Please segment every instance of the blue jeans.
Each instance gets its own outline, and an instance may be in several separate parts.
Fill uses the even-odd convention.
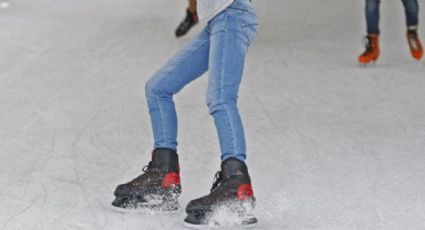
[[[145,90],[150,113],[154,137],[154,148],[166,148],[177,150],[177,118],[173,96],[177,93],[186,85],[208,71],[209,82],[208,80],[207,104],[209,113],[213,116],[219,139],[222,161],[232,156],[243,161],[246,159],[246,149],[244,132],[242,123],[237,106],[238,90],[241,82],[246,54],[249,46],[257,32],[258,20],[254,10],[249,0],[236,0],[233,4],[209,21],[205,29],[193,40],[173,57],[146,83]]]
[[[369,33],[378,34],[380,33],[379,26],[380,13],[379,8],[380,4],[380,0],[366,0],[366,10],[367,32]],[[416,0],[402,0],[405,10],[406,20],[407,26],[414,26],[418,25],[419,9],[418,1]]]

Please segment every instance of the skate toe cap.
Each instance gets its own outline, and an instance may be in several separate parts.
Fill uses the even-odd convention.
[[[194,212],[195,212],[202,209],[204,206],[201,201],[201,199],[198,199],[190,201],[186,207],[186,211],[187,213]]]
[[[118,196],[129,193],[129,189],[127,188],[125,187],[127,186],[122,185],[118,185],[114,192],[115,197],[116,196]]]

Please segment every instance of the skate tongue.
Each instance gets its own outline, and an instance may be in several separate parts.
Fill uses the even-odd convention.
[[[247,167],[245,163],[235,158],[230,158],[222,162],[221,166],[221,170],[223,179],[228,179],[229,177],[236,176],[249,176]]]

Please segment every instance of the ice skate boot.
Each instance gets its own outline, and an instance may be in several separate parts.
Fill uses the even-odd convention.
[[[423,54],[423,48],[420,40],[418,36],[417,30],[416,28],[412,29],[409,28],[406,33],[407,39],[412,57],[417,60],[419,60],[422,58]]]
[[[228,225],[252,226],[258,222],[252,212],[255,206],[255,199],[247,167],[245,163],[235,158],[230,158],[221,163],[221,171],[217,172],[210,194],[194,200],[190,201],[186,208],[187,217],[185,218],[186,226],[193,228],[198,228],[204,226]],[[224,213],[224,219],[223,215],[217,218],[216,213]]]
[[[375,34],[368,34],[365,38],[365,43],[364,45],[366,49],[363,54],[358,57],[358,59],[359,63],[363,64],[367,64],[373,61],[374,62],[376,62],[378,60],[380,51],[379,44],[379,35]]]
[[[198,23],[198,17],[196,12],[194,13],[190,12],[188,8],[186,11],[186,16],[184,20],[182,21],[178,27],[175,32],[176,37],[179,37],[183,36],[188,33],[191,28]]]
[[[144,173],[126,184],[122,184],[117,187],[114,193],[116,198],[112,203],[112,205],[123,210],[140,209],[138,208],[159,211],[173,211],[178,209],[178,198],[181,192],[178,157],[177,153],[172,150],[164,148],[157,148],[152,153],[152,159],[147,166],[143,168]]]

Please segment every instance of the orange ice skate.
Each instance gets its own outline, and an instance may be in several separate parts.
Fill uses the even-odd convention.
[[[423,54],[423,48],[420,40],[417,33],[417,30],[411,30],[409,29],[406,34],[410,50],[411,54],[413,58],[419,60],[422,58]]]
[[[362,64],[367,64],[373,61],[373,62],[377,61],[380,52],[379,45],[379,35],[377,34],[368,34],[365,38],[365,45],[364,45],[366,49],[363,54],[358,57],[358,61]]]

